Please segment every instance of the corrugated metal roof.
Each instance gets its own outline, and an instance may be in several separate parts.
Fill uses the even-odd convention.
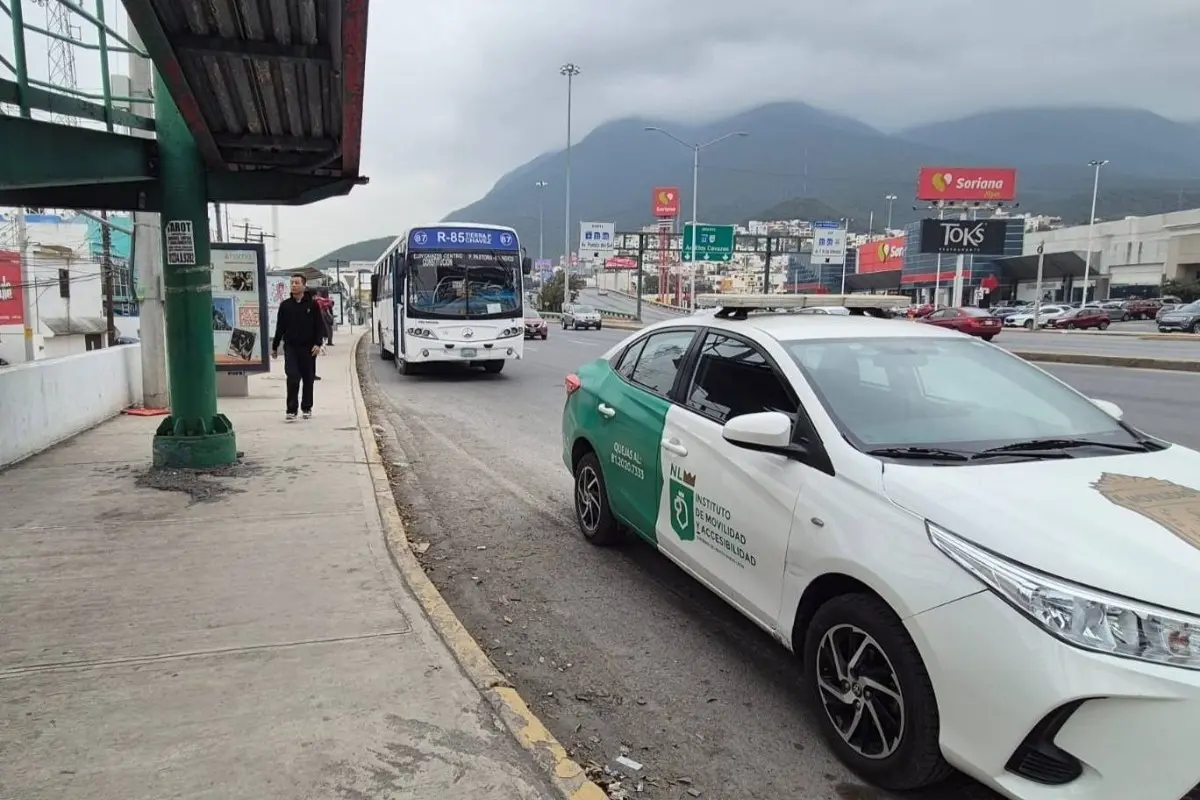
[[[357,177],[366,32],[367,0],[125,0],[125,5],[212,168],[235,170],[275,169],[341,177]]]

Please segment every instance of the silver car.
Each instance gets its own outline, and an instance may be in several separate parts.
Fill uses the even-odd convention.
[[[589,306],[572,304],[563,307],[562,320],[562,326],[564,330],[570,328],[575,330],[593,328],[598,330],[602,329],[602,319],[599,311]]]

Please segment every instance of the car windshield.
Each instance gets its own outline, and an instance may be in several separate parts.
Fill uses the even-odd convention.
[[[526,319],[540,319],[541,317],[539,312],[535,309],[530,308],[526,310],[524,315]]]
[[[415,318],[485,319],[517,316],[522,312],[520,288],[520,260],[518,252],[502,251],[481,251],[453,252],[410,252],[407,278],[408,292],[408,314]]]
[[[572,313],[579,314],[589,314],[596,313],[594,309],[588,306],[579,305],[572,308]]]
[[[976,451],[1036,439],[1083,438],[1121,444],[1137,443],[1136,436],[1086,398],[1025,361],[973,339],[932,337],[840,340],[798,340],[782,342],[847,440],[861,450],[889,447],[918,447]]]
[[[1195,301],[1179,307],[1173,310],[1184,312],[1195,313],[1200,313],[1200,301]]]

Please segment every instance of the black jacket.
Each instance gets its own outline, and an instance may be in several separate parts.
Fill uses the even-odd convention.
[[[272,349],[277,351],[281,341],[289,345],[308,347],[320,345],[325,338],[326,328],[323,318],[310,293],[305,293],[299,302],[290,296],[280,303],[278,310]]]

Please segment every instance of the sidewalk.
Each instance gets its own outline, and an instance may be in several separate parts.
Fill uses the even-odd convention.
[[[284,423],[284,379],[281,372],[250,378],[251,397],[221,400],[221,409],[233,421],[245,461],[219,477],[147,474],[154,418],[120,417],[0,474],[0,798],[27,800],[152,800],[208,798],[215,800],[426,800],[548,800],[550,785],[459,667],[390,562],[361,441],[352,384],[354,337],[345,337],[319,361],[314,420]]]

